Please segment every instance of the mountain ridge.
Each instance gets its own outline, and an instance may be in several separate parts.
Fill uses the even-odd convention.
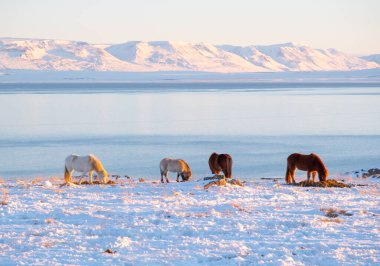
[[[142,72],[151,71],[195,71],[228,73],[249,72],[324,71],[344,71],[380,68],[380,63],[369,57],[359,57],[332,49],[317,49],[291,42],[271,45],[251,45],[247,46],[229,45],[215,45],[203,42],[151,41],[133,41],[117,44],[92,44],[81,41],[55,40],[49,39],[0,38],[0,69],[50,70],[55,71],[81,71],[85,70],[98,71]]]

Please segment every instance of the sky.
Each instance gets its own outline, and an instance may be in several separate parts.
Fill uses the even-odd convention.
[[[0,0],[0,37],[9,37],[78,40],[94,43],[120,43],[133,40],[140,40],[144,41],[159,40],[206,42],[214,44],[259,45],[294,42],[317,48],[332,48],[358,55],[380,53],[380,0],[263,0],[259,1],[249,0],[94,0]]]

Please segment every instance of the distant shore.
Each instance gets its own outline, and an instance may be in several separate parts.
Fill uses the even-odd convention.
[[[358,83],[380,83],[380,69],[376,69],[345,71],[329,71],[295,72],[271,72],[223,73],[203,72],[191,71],[167,71],[145,72],[82,71],[45,71],[23,70],[0,70],[0,83],[25,83],[29,82],[72,83],[118,83],[122,82],[129,83],[177,83],[181,82],[186,83],[203,83],[201,82],[212,83],[228,82],[237,83],[293,83],[298,84],[313,83],[322,83],[343,83],[346,85]]]

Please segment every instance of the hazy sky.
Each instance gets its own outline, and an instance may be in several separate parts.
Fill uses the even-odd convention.
[[[318,48],[336,48],[340,50],[357,54],[380,53],[380,0],[265,0],[260,1],[248,0],[103,0],[0,0],[0,37],[24,37],[81,40],[94,43],[119,43],[132,40],[168,40],[197,42],[202,41],[217,44],[269,44],[293,41]]]

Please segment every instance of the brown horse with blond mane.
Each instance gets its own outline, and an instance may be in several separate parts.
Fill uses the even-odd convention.
[[[232,176],[232,157],[228,154],[218,154],[214,152],[215,153],[212,153],[209,159],[209,166],[212,173],[212,174],[216,174],[219,175],[221,170],[223,172],[226,178],[231,178]]]
[[[292,153],[287,159],[287,166],[285,180],[287,184],[292,183],[296,183],[294,178],[296,169],[302,170],[303,171],[307,171],[307,185],[309,182],[311,173],[313,178],[313,183],[315,182],[315,178],[317,171],[318,173],[319,181],[326,181],[328,176],[328,171],[325,166],[321,159],[316,154],[312,153],[310,155],[306,155],[297,153]]]

